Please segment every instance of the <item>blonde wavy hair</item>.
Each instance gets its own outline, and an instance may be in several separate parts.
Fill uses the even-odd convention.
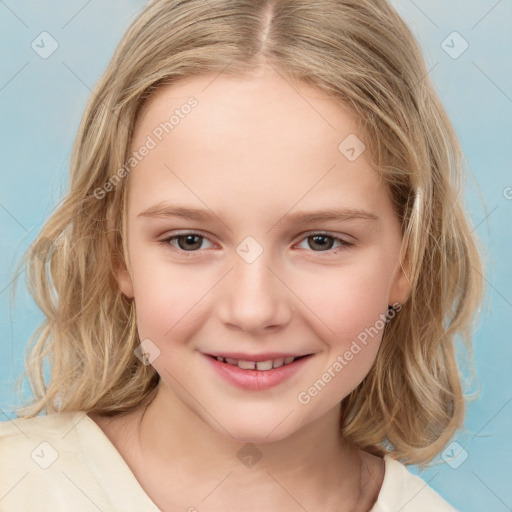
[[[386,0],[156,0],[147,5],[127,31],[92,94],[82,119],[70,159],[70,189],[23,257],[18,268],[26,263],[27,286],[46,318],[30,338],[25,370],[34,397],[16,411],[21,418],[63,411],[83,411],[114,415],[132,411],[152,401],[160,378],[152,366],[144,366],[133,352],[139,343],[132,306],[119,290],[115,272],[127,259],[125,239],[126,192],[130,176],[120,180],[114,174],[127,162],[133,129],[145,100],[160,87],[210,72],[246,77],[267,64],[292,78],[315,86],[350,109],[365,133],[368,160],[386,182],[402,227],[402,255],[406,260],[412,292],[399,313],[387,324],[376,361],[367,376],[341,403],[340,427],[344,437],[365,451],[381,456],[387,453],[407,464],[427,465],[463,424],[465,408],[464,379],[457,360],[456,339],[459,335],[472,364],[471,342],[475,318],[483,297],[482,264],[478,246],[465,215],[461,198],[466,164],[455,132],[430,80],[418,43],[403,20]],[[95,192],[111,179],[117,185],[100,200]],[[45,363],[49,363],[50,377],[45,376]]]

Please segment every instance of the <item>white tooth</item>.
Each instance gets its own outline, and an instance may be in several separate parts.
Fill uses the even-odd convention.
[[[238,363],[239,362],[235,359],[229,358],[226,357],[225,359],[228,364],[233,365],[237,365]]]
[[[280,359],[275,359],[273,363],[273,368],[281,367],[282,366],[284,362],[283,358],[278,358]]]
[[[285,358],[284,359],[284,363],[285,365],[291,363],[295,358],[294,356],[290,356]]]
[[[223,360],[225,359],[221,356],[217,356],[216,359],[221,362],[225,361]]]
[[[257,370],[268,370],[272,369],[272,360],[268,360],[268,361],[257,362],[256,365]]]
[[[256,363],[251,361],[247,361],[242,360],[238,361],[238,366],[243,369],[247,369],[254,370],[256,365]]]

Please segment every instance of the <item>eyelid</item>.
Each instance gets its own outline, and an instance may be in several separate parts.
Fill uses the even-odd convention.
[[[324,251],[315,251],[311,250],[307,251],[312,253],[332,255],[335,250],[343,249],[347,249],[354,245],[355,245],[356,238],[349,235],[343,235],[355,241],[349,241],[342,236],[328,231],[320,230],[312,230],[300,234],[294,245],[304,241],[308,238],[315,236],[327,236],[341,243],[339,247],[328,249]],[[200,230],[177,230],[179,231],[174,231],[160,240],[160,245],[164,246],[180,254],[187,256],[193,256],[206,250],[185,251],[175,247],[171,244],[171,240],[175,239],[181,236],[193,235],[197,235],[214,245],[219,245],[214,242]]]
[[[324,255],[327,257],[332,256],[336,256],[338,251],[343,251],[349,249],[355,245],[355,242],[347,240],[342,236],[326,231],[319,231],[311,231],[301,234],[299,240],[293,245],[296,245],[305,241],[310,237],[319,236],[324,236],[333,239],[335,244],[337,242],[341,245],[322,251],[315,251],[310,249],[305,251],[312,254]]]
[[[342,234],[336,233],[326,230],[310,230],[298,235],[301,240],[310,236],[319,235],[323,235],[338,239],[348,244],[354,243],[358,241],[356,237],[346,234]]]
[[[177,230],[179,231],[174,231],[170,234],[166,235],[161,239],[159,241],[160,245],[165,245],[172,250],[187,255],[201,252],[200,250],[192,251],[186,251],[176,248],[171,244],[171,240],[175,239],[182,236],[193,235],[199,235],[203,239],[208,241],[213,245],[218,245],[210,239],[210,237],[204,234],[199,230]]]

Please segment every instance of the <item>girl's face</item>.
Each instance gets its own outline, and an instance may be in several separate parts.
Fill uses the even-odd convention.
[[[339,415],[339,402],[362,381],[373,363],[381,341],[388,304],[404,303],[410,290],[399,260],[401,241],[400,224],[385,185],[365,160],[363,137],[349,112],[317,90],[268,71],[253,79],[208,75],[163,88],[147,102],[135,130],[131,151],[137,152],[129,178],[127,237],[130,272],[119,272],[119,283],[124,295],[135,298],[139,335],[149,359],[162,378],[159,392],[191,411],[218,432],[241,441],[261,442],[281,439],[328,414]],[[270,359],[275,370],[246,370],[214,359],[211,355],[224,355],[236,360],[260,361],[259,368],[268,368]],[[279,367],[283,357],[309,355],[297,362]]]

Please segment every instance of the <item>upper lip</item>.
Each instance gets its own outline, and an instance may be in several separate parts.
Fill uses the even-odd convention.
[[[224,358],[229,358],[239,360],[259,362],[278,359],[283,359],[287,357],[294,357],[296,358],[307,355],[311,355],[311,353],[305,353],[299,354],[295,353],[280,353],[274,352],[254,354],[250,354],[234,352],[210,352],[204,354],[211,356],[216,357],[220,356]]]

